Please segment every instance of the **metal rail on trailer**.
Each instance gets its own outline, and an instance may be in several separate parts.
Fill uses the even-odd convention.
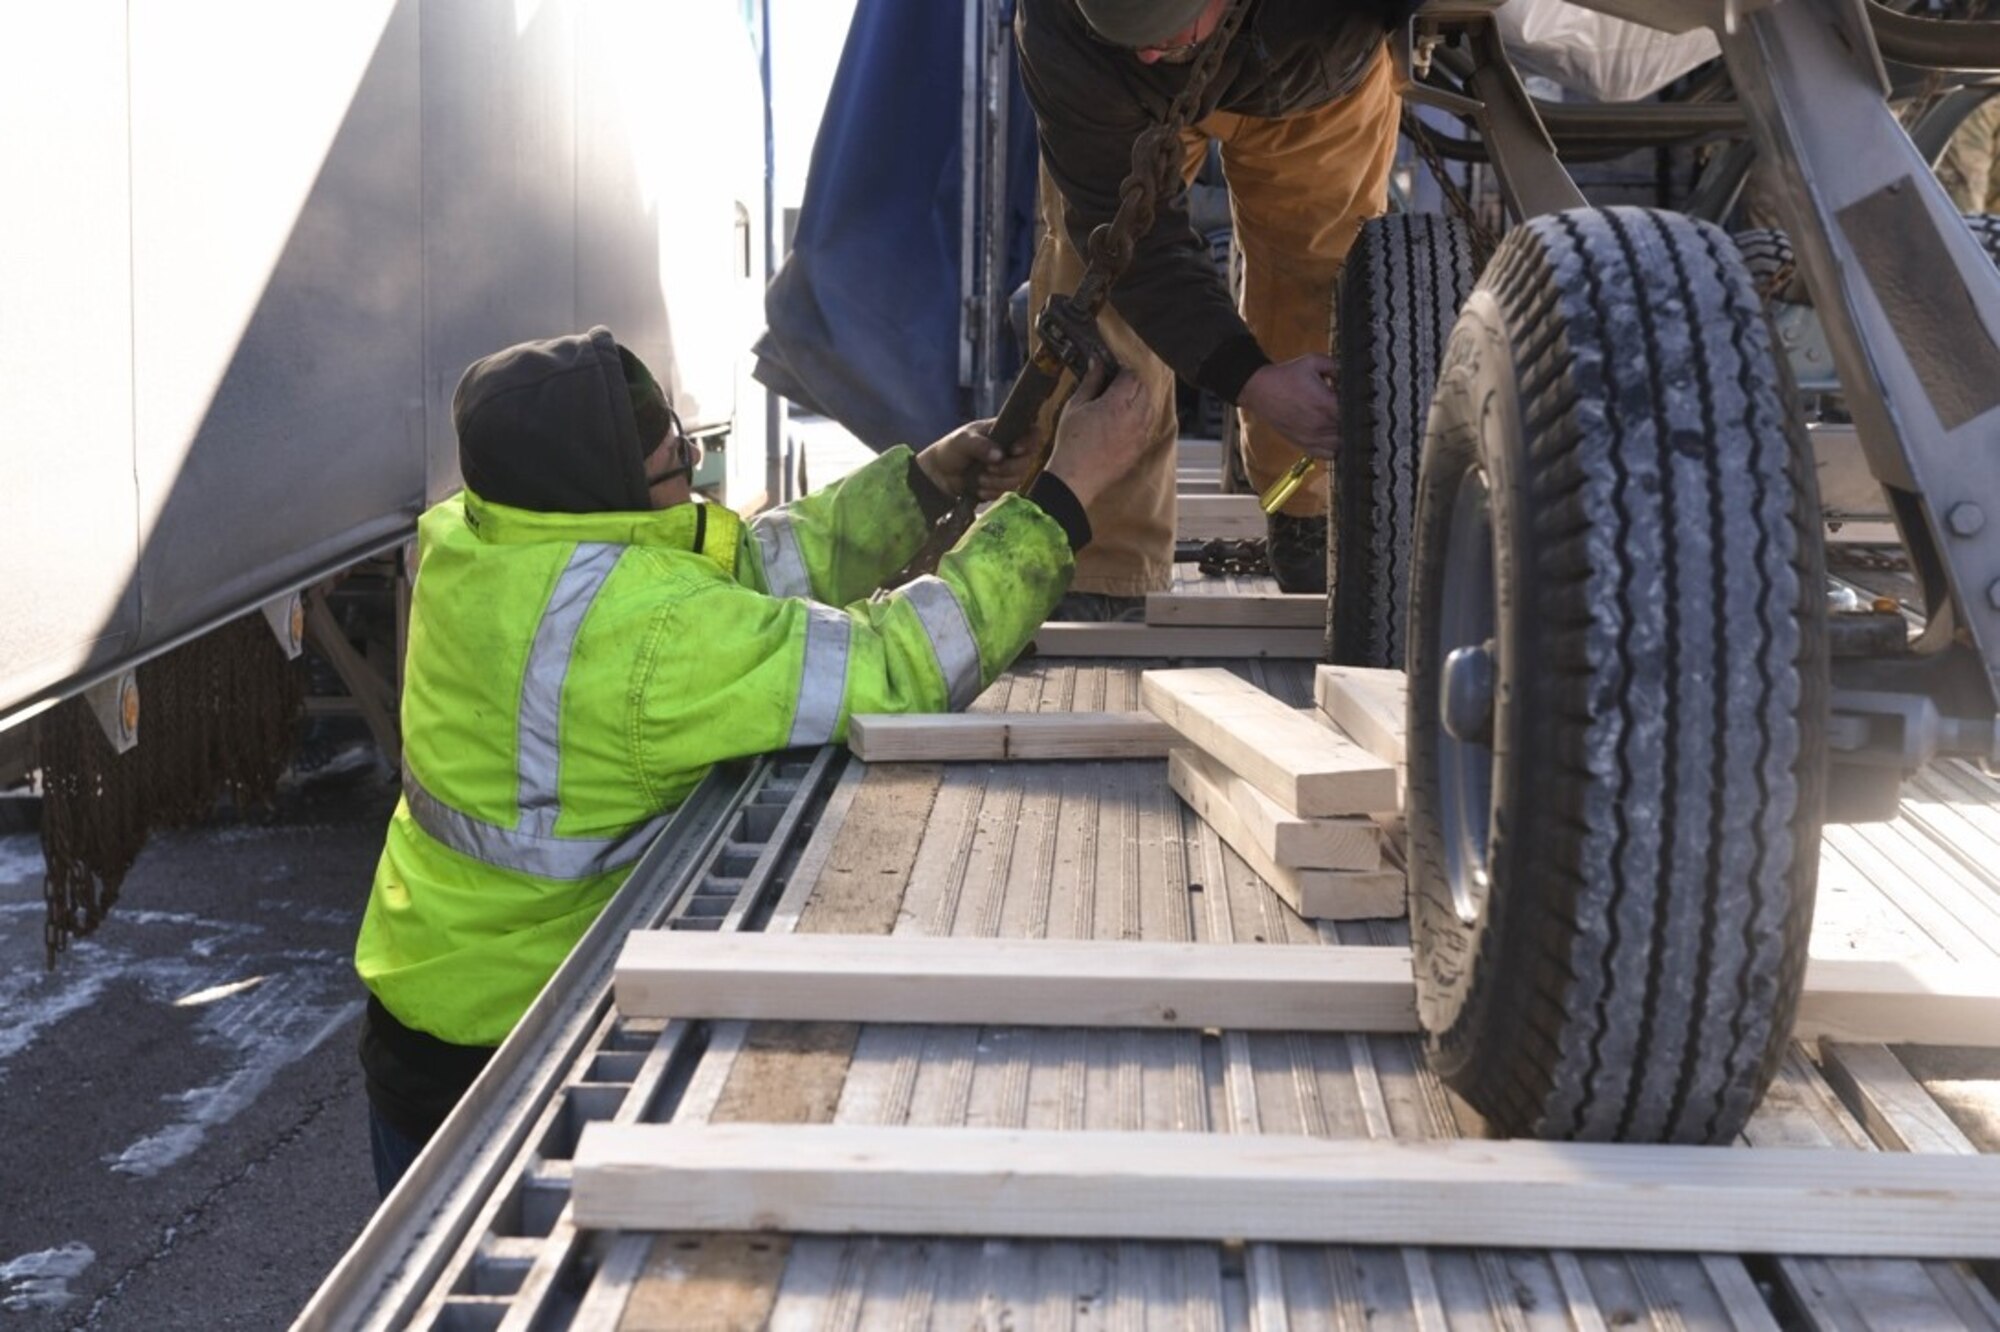
[[[830,749],[809,758],[782,757],[715,771],[683,805],[622,890],[544,991],[453,1116],[301,1315],[297,1327],[491,1327],[531,1289],[539,1318],[575,1284],[577,1266],[594,1266],[600,1255],[558,1222],[567,1196],[563,1164],[582,1122],[675,1101],[706,1044],[707,1032],[682,1023],[626,1022],[609,1009],[610,966],[627,933],[635,929],[732,930],[755,926],[772,907],[771,889],[794,870],[817,821],[840,756]]]

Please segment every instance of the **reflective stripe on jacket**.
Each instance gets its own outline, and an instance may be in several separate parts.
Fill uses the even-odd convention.
[[[506,508],[463,491],[422,516],[403,696],[404,796],[393,817],[356,950],[361,979],[401,1023],[460,1045],[497,1045],[602,908],[671,812],[717,761],[842,740],[851,713],[962,709],[1021,651],[1068,582],[1073,562],[1061,527],[1029,500],[1008,496],[986,513],[933,574],[878,602],[864,599],[920,545],[926,525],[907,481],[911,453],[899,447],[841,483],[748,524],[718,506],[691,504],[651,513],[549,514]]]

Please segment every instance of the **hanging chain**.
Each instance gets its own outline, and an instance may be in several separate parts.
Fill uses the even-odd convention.
[[[1417,118],[1413,108],[1405,107],[1403,132],[1411,141],[1419,156],[1438,184],[1450,209],[1471,231],[1478,268],[1482,269],[1498,247],[1500,237],[1482,222],[1472,204],[1450,172],[1427,127]]]
[[[1111,221],[1093,229],[1086,246],[1087,271],[1070,301],[1074,312],[1093,318],[1101,311],[1111,288],[1131,264],[1139,239],[1152,229],[1162,195],[1170,196],[1182,188],[1183,150],[1180,137],[1193,120],[1248,12],[1248,0],[1231,0],[1214,32],[1202,43],[1184,86],[1171,102],[1164,118],[1141,132],[1133,142],[1128,173],[1119,189],[1119,206]]]
[[[1202,42],[1182,90],[1171,100],[1164,119],[1141,132],[1133,142],[1128,173],[1119,187],[1119,204],[1111,220],[1095,227],[1086,241],[1086,270],[1073,295],[1052,296],[1035,322],[1036,342],[1008,394],[992,432],[993,442],[1009,450],[1032,433],[1040,413],[1053,395],[1065,370],[1081,378],[1095,360],[1117,369],[1095,326],[1112,287],[1131,264],[1140,238],[1153,228],[1161,198],[1183,188],[1181,135],[1193,119],[1247,13],[1250,0],[1230,0],[1215,30]],[[951,509],[941,517],[911,561],[882,585],[882,594],[935,570],[940,560],[970,526],[976,509],[979,469],[975,466]],[[1038,476],[1051,441],[1042,442],[1042,455],[1019,485],[1024,493]]]

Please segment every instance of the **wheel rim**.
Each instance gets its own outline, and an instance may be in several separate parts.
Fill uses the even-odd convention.
[[[1465,472],[1454,498],[1447,535],[1439,610],[1440,648],[1444,668],[1440,674],[1438,776],[1446,876],[1458,916],[1470,926],[1484,917],[1489,895],[1493,776],[1492,726],[1497,685],[1493,643],[1496,624],[1493,535],[1490,492],[1484,469],[1473,467]]]

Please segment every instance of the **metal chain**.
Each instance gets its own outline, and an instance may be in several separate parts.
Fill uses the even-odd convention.
[[[1405,107],[1403,133],[1409,138],[1426,167],[1438,183],[1450,209],[1471,230],[1478,266],[1482,268],[1498,247],[1500,237],[1479,218],[1472,204],[1449,171],[1447,165],[1432,139],[1430,130],[1419,121],[1411,108]]]
[[[1128,173],[1119,188],[1119,206],[1111,221],[1095,228],[1086,242],[1086,272],[1071,300],[1073,310],[1093,318],[1103,309],[1111,287],[1131,264],[1139,240],[1154,224],[1160,199],[1183,188],[1181,133],[1188,127],[1247,14],[1250,0],[1230,0],[1215,31],[1202,43],[1184,86],[1170,103],[1164,119],[1141,132],[1133,142]]]
[[[1183,188],[1181,138],[1245,19],[1250,0],[1230,0],[1215,30],[1202,42],[1183,89],[1171,100],[1165,118],[1140,133],[1133,142],[1128,173],[1119,187],[1119,205],[1111,220],[1094,228],[1086,243],[1086,270],[1075,292],[1067,297],[1053,296],[1037,322],[1036,346],[1003,405],[996,442],[1012,448],[1016,429],[1025,434],[1035,415],[1049,401],[1065,368],[1082,375],[1085,355],[1109,356],[1093,331],[1112,287],[1132,262],[1139,239],[1154,226],[1160,198]],[[976,507],[977,471],[910,562],[883,584],[880,595],[934,570],[944,554],[970,526]],[[1043,440],[1041,456],[1020,485],[1024,493],[1040,471],[1052,441]],[[1021,422],[1009,427],[1018,404],[1024,404]]]
[[[1270,574],[1267,541],[1260,539],[1229,540],[1225,539],[1211,539],[1200,548],[1196,561],[1198,572],[1209,577],[1242,576],[1265,576]]]

